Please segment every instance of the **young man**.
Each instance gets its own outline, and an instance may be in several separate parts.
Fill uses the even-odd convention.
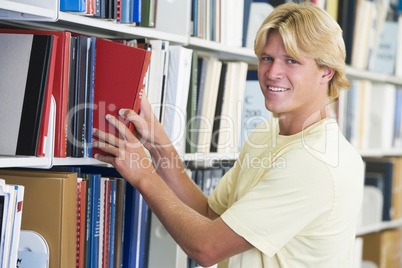
[[[187,176],[177,154],[159,123],[155,119],[148,102],[144,97],[139,115],[130,110],[121,110],[119,115],[135,124],[137,138],[116,118],[108,116],[108,121],[120,130],[123,140],[95,130],[94,135],[102,139],[94,144],[113,156],[95,156],[100,160],[111,163],[130,184],[140,191],[149,206],[171,235],[187,254],[204,267],[220,262],[219,267],[350,267],[352,263],[356,223],[362,200],[363,182],[363,160],[340,133],[335,120],[330,118],[329,105],[332,97],[336,97],[340,89],[349,86],[345,76],[345,50],[339,26],[326,12],[312,5],[299,5],[291,3],[277,7],[262,24],[255,41],[255,52],[259,60],[259,81],[265,100],[266,108],[275,114],[276,118],[261,125],[251,134],[234,166],[222,179],[215,190],[208,199]],[[149,161],[140,143],[150,151],[155,167]]]

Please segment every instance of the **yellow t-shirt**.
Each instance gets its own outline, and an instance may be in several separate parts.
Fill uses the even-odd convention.
[[[231,229],[251,243],[255,248],[234,256],[220,263],[218,267],[267,267],[271,268],[280,267],[299,268],[297,267],[342,268],[352,266],[353,250],[357,219],[362,201],[364,170],[362,158],[340,133],[336,121],[332,119],[324,119],[314,124],[297,134],[289,136],[279,135],[277,119],[272,119],[262,124],[255,129],[243,147],[239,157],[234,166],[223,178],[208,200],[209,205]]]

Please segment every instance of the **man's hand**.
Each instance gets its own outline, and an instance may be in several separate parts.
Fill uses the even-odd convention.
[[[119,131],[121,138],[115,136],[96,129],[93,130],[93,135],[100,140],[93,140],[93,146],[103,150],[110,155],[102,155],[96,154],[95,158],[101,161],[112,164],[121,175],[131,184],[135,187],[139,180],[143,178],[154,175],[155,171],[154,166],[148,158],[143,148],[141,143],[135,135],[129,130],[125,124],[113,116],[107,115],[106,117],[107,121]]]

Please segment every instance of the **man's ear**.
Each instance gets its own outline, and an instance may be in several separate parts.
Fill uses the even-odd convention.
[[[322,84],[323,82],[323,84],[327,83],[331,80],[335,73],[335,70],[331,68],[327,67],[326,67],[322,70],[324,70],[321,81]]]

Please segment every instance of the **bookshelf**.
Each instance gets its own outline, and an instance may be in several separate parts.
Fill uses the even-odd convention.
[[[209,54],[213,55],[222,60],[231,60],[244,61],[253,66],[257,66],[258,62],[253,50],[245,48],[229,47],[219,43],[189,36],[171,33],[153,28],[137,27],[117,23],[109,20],[93,18],[71,13],[59,12],[57,1],[48,0],[43,6],[32,5],[29,1],[23,2],[0,0],[0,15],[10,19],[0,20],[0,26],[5,26],[57,30],[66,30],[104,38],[116,38],[127,39],[136,38],[159,39],[168,41],[172,44],[180,45]],[[9,157],[1,156],[0,161],[0,168],[11,167],[23,167],[46,168],[61,165],[104,165],[104,163],[91,158],[59,158],[51,156],[45,157]],[[194,167],[210,167],[220,162],[233,161],[238,158],[238,153],[221,154],[217,153],[204,154],[199,152],[194,154],[184,154],[183,161],[194,163]],[[402,86],[402,77],[377,73],[365,70],[347,67],[347,76],[351,79],[365,79],[379,83],[389,83]],[[358,229],[357,235],[362,235],[378,231],[402,227],[402,219],[363,227]],[[374,150],[361,150],[360,154],[364,157],[402,156],[402,149],[391,149],[387,150],[378,149]]]

